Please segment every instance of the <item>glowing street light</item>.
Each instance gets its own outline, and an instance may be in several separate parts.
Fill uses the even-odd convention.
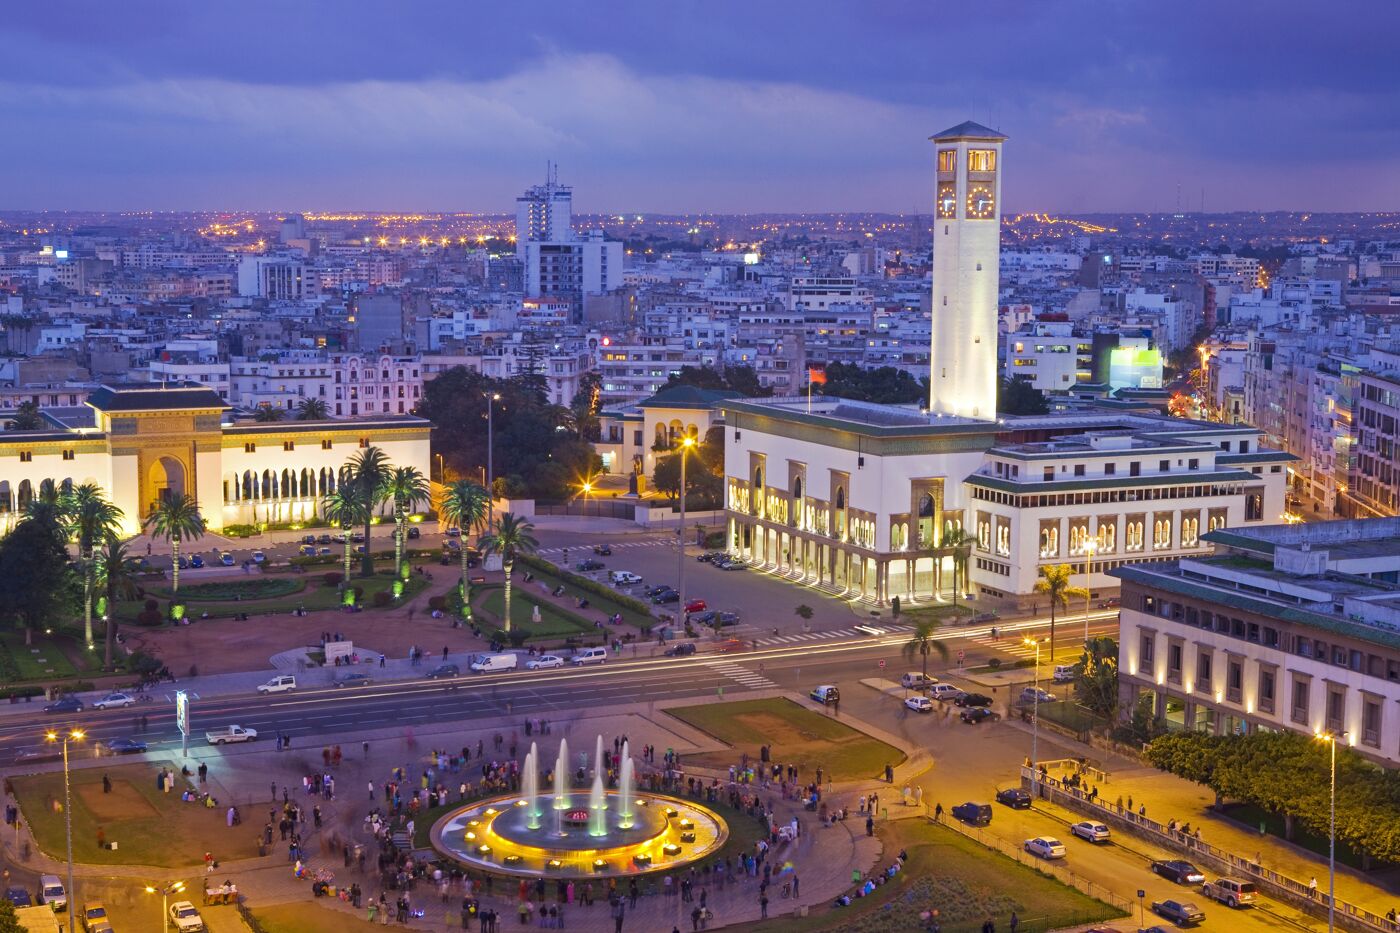
[[[1345,739],[1350,733],[1344,731],[1339,734],[1317,732],[1316,738],[1328,744],[1330,748],[1330,802],[1329,825],[1329,874],[1328,897],[1328,929],[1330,933],[1334,930],[1335,910],[1335,857],[1336,821],[1336,745],[1339,737]]]
[[[1023,643],[1034,648],[1035,653],[1033,713],[1033,737],[1031,761],[1032,779],[1036,794],[1039,797],[1040,789],[1038,762],[1038,709],[1040,693],[1039,682],[1040,650],[1043,639],[1025,637]]]
[[[160,932],[164,933],[168,928],[168,898],[173,895],[178,895],[184,891],[186,884],[182,881],[175,881],[166,883],[158,887],[147,885],[144,889],[148,894],[161,894],[161,917]]]
[[[67,884],[69,933],[75,933],[75,918],[77,898],[74,881],[74,866],[72,842],[71,791],[69,761],[69,741],[82,741],[85,737],[85,732],[75,727],[64,734],[54,730],[47,731],[45,738],[49,742],[62,742],[63,758],[65,803],[64,808],[67,853]]]

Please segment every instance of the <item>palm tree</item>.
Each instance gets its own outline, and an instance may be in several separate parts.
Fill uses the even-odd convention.
[[[955,609],[958,605],[958,597],[965,579],[967,564],[974,538],[960,527],[953,527],[943,535],[942,544],[943,548],[950,548],[953,561],[953,605]]]
[[[342,530],[344,539],[344,575],[347,584],[351,574],[352,531],[361,520],[363,512],[362,504],[356,495],[343,485],[342,488],[325,496],[322,502],[322,510],[327,520]]]
[[[504,630],[509,632],[511,628],[511,599],[512,587],[511,576],[516,555],[534,552],[538,547],[538,541],[533,535],[534,527],[531,522],[508,512],[501,516],[495,532],[484,536],[480,542],[483,552],[487,554],[495,553],[501,555],[504,574]]]
[[[254,413],[253,420],[260,423],[269,423],[281,421],[284,415],[284,411],[280,408],[269,406],[259,406]]]
[[[39,429],[44,424],[38,405],[32,401],[24,401],[16,409],[8,425],[11,430],[23,431]]]
[[[927,680],[927,657],[932,652],[936,652],[944,662],[948,659],[949,652],[945,643],[934,637],[938,627],[938,621],[931,619],[920,619],[916,624],[910,639],[902,648],[903,656],[911,660],[917,655],[921,658],[923,675]]]
[[[460,480],[448,487],[440,508],[440,515],[449,528],[458,528],[462,533],[461,561],[463,616],[470,620],[468,577],[468,549],[465,544],[467,535],[475,528],[479,528],[484,523],[490,504],[489,496],[484,487],[470,481]]]
[[[1052,664],[1054,659],[1056,614],[1058,609],[1067,607],[1069,599],[1087,599],[1089,594],[1084,588],[1070,585],[1072,570],[1068,564],[1060,564],[1041,568],[1042,578],[1035,583],[1034,592],[1048,594],[1050,605],[1050,657]]]
[[[418,505],[431,500],[431,487],[426,477],[415,467],[399,467],[392,470],[387,487],[388,497],[392,500],[396,527],[395,544],[395,571],[407,579],[407,570],[403,558],[407,517]]]
[[[362,561],[361,576],[368,577],[374,575],[371,542],[371,528],[374,509],[387,498],[387,487],[392,474],[391,462],[380,448],[370,446],[357,452],[348,463],[349,475],[341,485],[360,501],[363,512],[361,517],[364,524],[365,552]]]
[[[192,540],[202,537],[207,527],[206,521],[200,513],[197,503],[193,498],[182,493],[174,493],[157,504],[142,525],[154,537],[163,537],[170,542],[172,554],[172,595],[178,594],[180,546],[182,541],[188,539]]]
[[[89,650],[94,646],[92,616],[95,576],[94,550],[99,541],[104,541],[116,535],[120,528],[123,511],[105,498],[102,488],[94,483],[84,483],[65,497],[63,503],[69,531],[77,537],[79,560],[83,563],[85,639]]]
[[[317,398],[306,398],[299,403],[296,412],[296,420],[305,421],[324,420],[328,418],[328,407],[324,400]]]
[[[133,560],[126,547],[114,534],[106,538],[102,549],[94,553],[93,562],[96,579],[105,591],[105,637],[104,668],[111,669],[115,628],[115,604],[119,596],[123,599],[134,599],[138,591],[133,572]]]

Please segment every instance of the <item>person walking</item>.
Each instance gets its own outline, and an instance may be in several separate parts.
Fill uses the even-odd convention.
[[[767,919],[768,915],[768,906],[769,900],[766,893],[762,893],[759,898],[760,914],[760,919]]]

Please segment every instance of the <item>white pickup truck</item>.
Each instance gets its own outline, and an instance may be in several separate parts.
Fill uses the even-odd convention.
[[[236,725],[231,725],[221,729],[209,731],[205,733],[206,740],[212,745],[220,745],[228,743],[248,742],[257,739],[257,731]]]

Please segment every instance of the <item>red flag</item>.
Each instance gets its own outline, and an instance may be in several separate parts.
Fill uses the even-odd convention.
[[[822,385],[826,384],[827,380],[826,372],[824,366],[809,366],[808,370],[809,384],[816,385]]]

